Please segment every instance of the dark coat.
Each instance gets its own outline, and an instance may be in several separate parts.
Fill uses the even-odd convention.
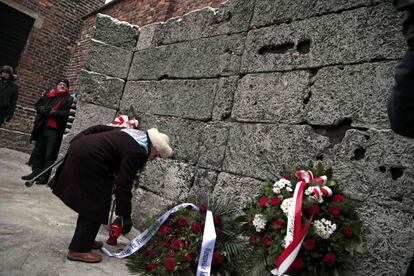
[[[391,127],[395,132],[405,136],[414,138],[414,50],[409,48],[400,63],[396,68],[395,79],[395,84],[388,100],[388,115]]]
[[[6,81],[0,80],[0,124],[11,119],[14,113],[17,100],[18,96],[18,88],[14,81],[10,80]]]
[[[146,150],[127,134],[121,131],[120,128],[98,125],[85,130],[79,134],[71,141],[65,161],[58,169],[50,184],[54,194],[58,196],[66,205],[81,215],[102,224],[107,224],[111,203],[113,184],[116,184],[116,214],[120,216],[130,216],[133,182],[138,170],[146,164],[148,157]]]
[[[66,96],[57,96],[53,98],[48,98],[47,93],[43,93],[45,94],[35,103],[35,108],[37,112],[33,128],[31,135],[30,140],[36,140],[41,130],[47,127],[47,122],[48,118],[54,118],[57,123],[57,131],[59,135],[58,140],[61,141],[65,130],[69,115],[70,109],[74,98],[69,95]],[[57,102],[61,97],[63,97],[62,102],[56,110],[52,110]]]

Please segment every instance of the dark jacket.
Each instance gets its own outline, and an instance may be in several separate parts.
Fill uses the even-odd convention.
[[[49,184],[56,195],[68,206],[81,215],[102,224],[107,224],[111,202],[113,185],[115,182],[116,190],[115,194],[116,200],[116,214],[120,216],[130,216],[133,181],[138,170],[146,164],[148,157],[146,150],[127,134],[122,132],[120,128],[98,125],[85,130],[79,134],[71,141],[65,161],[58,169],[54,177]]]
[[[45,94],[36,102],[35,106],[36,112],[36,116],[30,140],[36,140],[41,130],[48,127],[47,122],[49,118],[54,118],[57,123],[57,130],[59,135],[59,139],[62,139],[69,115],[70,109],[72,105],[73,99],[70,95],[64,96],[56,96],[53,98],[48,98],[47,93],[43,93]],[[60,104],[56,110],[52,110],[56,104],[61,98],[63,98]]]
[[[14,113],[17,100],[18,96],[18,88],[13,79],[7,80],[9,81],[0,80],[0,124],[11,119]]]
[[[409,48],[400,63],[396,68],[395,79],[395,84],[388,100],[387,108],[388,110],[388,116],[390,121],[391,129],[400,134],[405,136],[414,138],[414,49]]]

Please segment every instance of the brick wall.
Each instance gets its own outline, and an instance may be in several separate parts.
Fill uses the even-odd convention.
[[[95,22],[96,13],[100,13],[108,15],[119,20],[128,22],[135,25],[142,26],[161,21],[165,21],[173,17],[182,15],[193,10],[209,6],[214,7],[218,7],[222,0],[201,0],[197,1],[191,0],[117,0],[87,17],[86,17],[82,26],[81,35],[78,47],[77,45],[68,68],[67,74],[73,81],[73,89],[76,89],[79,81],[79,73],[84,64],[86,54],[89,47],[90,36]]]
[[[15,0],[10,2],[12,7],[17,6],[29,11],[34,14],[43,19],[42,25],[40,27],[33,26],[24,50],[21,55],[18,67],[16,69],[18,76],[19,96],[16,111],[11,122],[3,125],[3,127],[8,129],[19,130],[23,132],[30,132],[34,116],[33,106],[36,101],[45,90],[53,87],[56,80],[65,76],[70,59],[73,53],[78,40],[78,35],[83,23],[82,16],[92,11],[103,4],[105,0],[96,0],[92,1],[88,0],[67,1],[45,0]]]

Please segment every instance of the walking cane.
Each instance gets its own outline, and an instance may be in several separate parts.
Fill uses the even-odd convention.
[[[66,156],[64,156],[58,160],[47,168],[45,169],[37,175],[32,179],[30,181],[26,181],[25,184],[26,187],[31,187],[34,183],[37,180],[42,176],[49,172],[51,170],[55,167],[61,164],[64,160]]]

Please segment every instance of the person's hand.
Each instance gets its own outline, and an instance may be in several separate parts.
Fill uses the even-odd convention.
[[[122,224],[122,234],[124,235],[130,232],[132,227],[132,221],[130,217],[123,217]]]

